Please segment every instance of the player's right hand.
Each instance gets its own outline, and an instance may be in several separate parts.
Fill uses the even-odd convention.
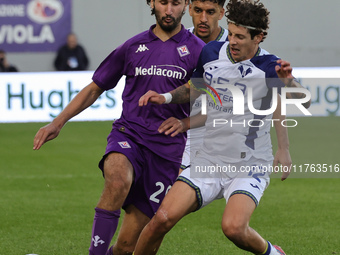
[[[188,129],[183,121],[178,119],[174,117],[170,117],[161,124],[158,129],[159,133],[163,133],[166,135],[171,135],[171,137],[173,137],[180,133],[188,131],[186,130]]]
[[[164,96],[154,91],[150,90],[142,96],[139,100],[139,106],[146,106],[149,102],[152,103],[159,104],[163,104],[165,101],[166,100]]]
[[[39,129],[34,138],[34,143],[33,150],[39,150],[43,144],[57,137],[60,131],[60,128],[53,124],[53,122]]]
[[[276,169],[281,169],[282,174],[281,179],[283,181],[288,178],[288,177],[290,174],[292,166],[292,161],[288,147],[287,149],[281,149],[279,147],[275,155],[273,163],[273,168]],[[279,164],[281,164],[281,167],[278,168]]]

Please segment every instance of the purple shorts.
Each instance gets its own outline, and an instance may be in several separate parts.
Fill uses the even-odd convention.
[[[107,155],[112,152],[118,152],[124,154],[129,160],[133,166],[135,175],[134,180],[127,197],[123,205],[123,209],[132,204],[150,218],[155,214],[161,203],[165,195],[178,177],[180,162],[174,162],[164,159],[153,152],[143,145],[136,143],[133,138],[117,129],[113,129],[107,139],[108,142],[105,154],[99,163],[99,167],[103,172],[103,167],[104,161]]]

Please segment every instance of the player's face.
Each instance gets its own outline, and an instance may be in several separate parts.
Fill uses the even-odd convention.
[[[183,15],[184,15],[187,4],[185,0],[153,0],[155,1],[151,2],[151,7],[154,8],[157,23],[164,31],[169,32],[173,31],[176,28],[181,24],[181,20]]]
[[[216,40],[217,37],[220,32],[220,28],[218,23],[222,18],[224,14],[224,9],[218,3],[214,3],[210,1],[203,1],[205,2],[197,1],[193,1],[189,7],[189,12],[193,22],[195,35],[202,39],[203,41],[207,43],[210,41]]]
[[[233,58],[236,62],[238,62],[253,58],[257,51],[261,40],[261,35],[257,35],[252,40],[248,29],[241,26],[237,26],[233,24],[229,23],[228,28],[228,36],[230,48],[230,52]]]

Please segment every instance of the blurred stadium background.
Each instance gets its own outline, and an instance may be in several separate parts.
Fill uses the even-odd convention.
[[[302,0],[298,1],[290,0],[280,1],[262,0],[271,13],[271,22],[268,37],[263,44],[262,47],[291,62],[294,67],[316,66],[338,66],[340,55],[339,40],[340,42],[340,34],[335,32],[338,28],[338,11],[340,7],[340,2],[335,0],[326,0],[322,1],[312,0]],[[129,0],[119,1],[103,0],[99,1],[83,0],[69,0],[72,4],[72,30],[79,36],[79,41],[87,50],[90,60],[90,70],[94,70],[111,51],[127,39],[140,32],[149,28],[154,22],[154,16],[150,16],[150,9],[145,0]],[[20,71],[53,71],[54,52],[41,53],[28,52],[24,53],[8,53],[8,59],[19,67]],[[183,24],[187,27],[193,26],[188,12],[184,17]],[[225,16],[220,22],[221,26],[226,26]],[[1,2],[14,3],[9,0],[2,0]]]

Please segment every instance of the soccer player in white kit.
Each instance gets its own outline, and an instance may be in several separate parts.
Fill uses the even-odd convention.
[[[228,30],[219,26],[219,20],[221,20],[224,15],[225,10],[224,8],[225,0],[192,0],[189,6],[189,12],[194,26],[187,29],[189,31],[197,36],[206,43],[213,41],[217,41],[224,42],[228,40]],[[172,117],[165,121],[160,127],[160,132],[169,135],[176,136],[178,133],[187,131],[187,140],[181,163],[180,172],[190,166],[190,155],[195,155],[202,144],[205,128],[204,124],[205,120],[201,114],[202,104],[201,96],[199,96],[192,105],[190,118],[181,120]],[[287,132],[286,127],[274,124],[277,133],[279,134]],[[280,119],[280,122],[284,121],[285,117],[281,115],[278,108],[274,113],[274,119]],[[299,87],[300,83],[294,83]]]
[[[229,42],[212,42],[204,47],[197,67],[191,80],[186,84],[166,94],[159,94],[153,91],[147,92],[139,101],[139,106],[144,106],[149,102],[158,104],[169,103],[181,103],[189,101],[190,94],[194,99],[201,94],[202,89],[210,88],[211,93],[215,93],[208,105],[208,111],[206,125],[206,131],[203,144],[193,159],[190,169],[184,170],[166,196],[156,214],[142,232],[136,246],[135,255],[156,254],[159,247],[165,235],[181,218],[190,213],[201,208],[214,200],[224,197],[227,202],[222,218],[222,229],[227,238],[240,248],[253,253],[266,255],[285,254],[281,248],[270,243],[249,226],[250,218],[269,183],[269,170],[273,160],[270,132],[272,113],[261,114],[254,114],[250,108],[250,104],[261,111],[270,110],[275,101],[277,91],[284,86],[290,86],[293,79],[292,72],[289,62],[284,61],[260,48],[259,44],[266,38],[269,20],[269,12],[259,1],[231,0],[227,5],[228,31]],[[282,172],[282,181],[288,177],[289,172]],[[240,109],[245,111],[243,115],[236,114]],[[283,150],[289,153],[287,144]],[[243,105],[235,103],[244,101]],[[249,97],[253,100],[247,103]],[[290,164],[283,166],[290,168]]]

